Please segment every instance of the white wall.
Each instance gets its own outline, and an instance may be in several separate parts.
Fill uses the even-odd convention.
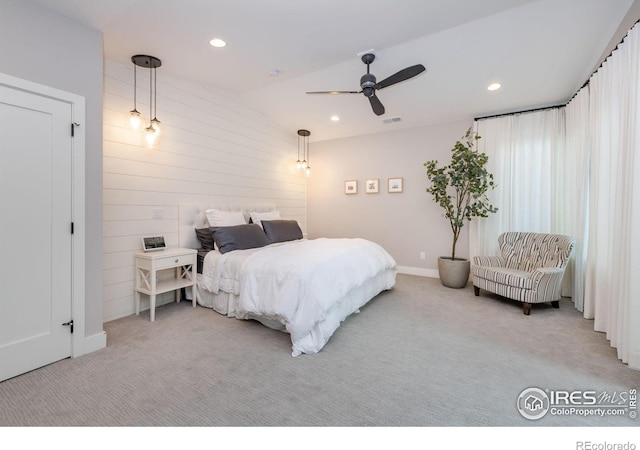
[[[448,221],[443,217],[443,211],[425,191],[429,185],[423,164],[432,158],[448,164],[454,143],[461,138],[472,123],[471,119],[422,127],[310,144],[313,174],[309,180],[308,193],[308,207],[309,237],[362,237],[381,244],[395,259],[404,272],[437,277],[437,260],[439,256],[450,256],[452,236]],[[469,258],[468,237],[468,227],[464,227],[458,244],[455,256]],[[404,193],[387,193],[387,181],[389,177],[404,177]],[[380,194],[366,194],[364,188],[365,179],[380,178]],[[359,191],[357,195],[344,195],[344,180],[358,180]],[[425,252],[425,260],[420,259],[420,252]]]
[[[162,66],[157,71],[157,117],[163,124],[163,136],[159,149],[148,149],[142,145],[141,135],[128,128],[128,113],[133,107],[133,64],[126,65],[106,60],[105,66],[104,119],[104,205],[104,229],[103,252],[104,280],[104,317],[106,321],[132,314],[134,310],[134,253],[141,248],[141,236],[164,235],[168,246],[178,246],[178,205],[183,203],[204,204],[254,204],[262,201],[275,203],[285,218],[297,219],[306,230],[306,178],[294,169],[297,150],[297,129],[285,130],[276,128],[262,115],[236,102],[230,95],[162,74]],[[149,116],[149,85],[148,70],[138,68],[138,111]],[[149,307],[143,295],[142,309]],[[170,296],[166,295],[163,301],[170,301]],[[163,218],[153,218],[159,212]],[[162,59],[163,55],[152,55]]]
[[[102,263],[101,259],[102,229],[102,73],[102,34],[29,0],[0,0],[0,71],[9,75],[82,96],[86,99],[86,123],[82,124],[86,134],[85,157],[85,200],[86,251],[85,258],[85,337],[102,336]],[[34,212],[33,220],[37,220],[37,212]]]

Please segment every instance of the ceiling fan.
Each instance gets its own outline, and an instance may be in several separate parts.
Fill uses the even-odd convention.
[[[411,66],[401,70],[379,82],[376,82],[376,77],[370,73],[369,66],[375,59],[375,54],[371,53],[366,53],[362,55],[361,59],[367,66],[367,73],[362,76],[360,80],[361,91],[317,91],[307,92],[307,94],[358,94],[362,93],[368,98],[374,113],[379,116],[385,114],[385,109],[376,95],[376,91],[398,83],[414,77],[426,70],[422,64]]]

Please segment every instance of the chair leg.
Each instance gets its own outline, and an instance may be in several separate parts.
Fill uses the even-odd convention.
[[[474,292],[475,296],[479,296],[480,292],[480,288],[474,285]]]
[[[523,307],[523,311],[524,315],[530,315],[531,308],[531,304],[529,303],[524,302],[522,303]]]
[[[557,299],[556,301],[552,301],[551,303],[552,307],[558,309],[559,307],[559,302]]]

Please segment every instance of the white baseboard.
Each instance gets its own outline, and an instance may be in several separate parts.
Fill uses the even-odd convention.
[[[107,343],[107,334],[103,331],[95,335],[91,336],[85,338],[84,349],[84,355],[101,349],[106,347]]]
[[[398,266],[398,272],[402,274],[421,276],[433,278],[439,278],[438,269],[429,269],[412,267],[404,266]]]

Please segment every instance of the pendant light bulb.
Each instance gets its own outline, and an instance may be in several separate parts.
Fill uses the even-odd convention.
[[[310,166],[306,166],[308,167],[305,170],[306,175],[308,178],[311,174],[311,170]]]
[[[135,109],[129,112],[129,119],[130,127],[134,130],[138,130],[141,128],[143,120],[142,114]]]
[[[145,135],[148,148],[153,148],[157,135],[156,131],[151,124],[146,128],[145,132],[146,131]]]
[[[151,121],[151,123],[150,125],[154,130],[157,136],[161,134],[161,123],[158,119],[154,117]]]

